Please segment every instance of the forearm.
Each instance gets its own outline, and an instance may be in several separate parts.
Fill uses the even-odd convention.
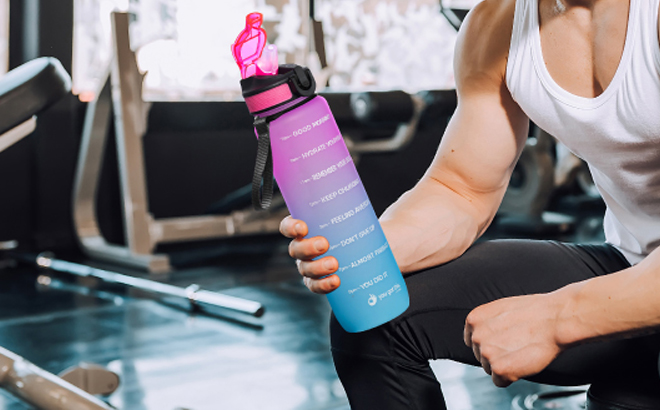
[[[492,205],[483,209],[481,202],[458,193],[456,190],[434,179],[425,177],[414,188],[403,195],[385,211],[380,220],[398,264],[403,272],[409,272],[441,264],[457,258],[477,239],[491,221],[497,207]]]
[[[557,319],[557,343],[566,346],[615,337],[628,337],[660,330],[660,261],[660,249],[656,249],[647,258],[637,265],[615,273],[572,284],[553,293],[562,302],[562,307]]]

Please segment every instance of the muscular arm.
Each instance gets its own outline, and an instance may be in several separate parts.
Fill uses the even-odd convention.
[[[660,299],[658,295],[660,291],[660,248],[657,248],[639,264],[618,272],[569,285],[551,294],[559,301],[563,302],[557,318],[556,338],[559,345],[566,347],[577,344],[615,337],[624,337],[653,332],[660,330]]]
[[[638,265],[607,275],[568,285],[551,293],[504,298],[481,306],[473,310],[466,320],[465,341],[474,351],[476,357],[497,386],[506,386],[519,379],[539,373],[553,361],[560,352],[574,345],[607,339],[629,337],[660,331],[660,300],[657,296],[660,288],[660,249],[656,249]]]
[[[527,139],[528,119],[512,99],[505,85],[505,72],[513,20],[514,0],[485,0],[472,10],[463,24],[456,46],[455,69],[458,97],[458,107],[449,124],[433,162],[418,184],[389,207],[381,218],[383,229],[401,270],[407,272],[446,262],[459,256],[485,231],[497,211],[516,161]],[[308,288],[317,293],[329,293],[340,285],[338,275],[331,275],[338,269],[338,262],[332,256],[320,257],[328,250],[329,244],[324,237],[306,238],[308,230],[304,222],[287,217],[282,222],[280,230],[287,237],[294,238],[289,247],[289,254],[298,261],[298,268]]]
[[[419,183],[388,208],[381,218],[381,222],[398,263],[403,272],[416,270],[446,262],[459,256],[484,232],[492,220],[501,202],[514,166],[527,137],[528,120],[510,96],[504,79],[512,22],[512,2],[486,2],[478,5],[469,15],[463,25],[456,45],[455,68],[458,97],[458,107],[449,124],[433,162]]]

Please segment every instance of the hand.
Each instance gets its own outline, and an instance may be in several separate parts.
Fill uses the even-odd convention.
[[[295,258],[299,273],[303,276],[305,285],[314,293],[325,294],[329,293],[339,287],[340,283],[339,276],[332,274],[338,270],[338,263],[335,257],[329,256],[315,260],[312,260],[324,254],[328,250],[329,246],[328,240],[321,236],[309,238],[304,238],[308,233],[308,226],[302,221],[294,219],[289,215],[280,223],[280,231],[284,236],[294,239],[290,242],[289,249],[289,253],[291,257]]]
[[[464,340],[467,346],[472,348],[477,359],[485,370],[492,378],[495,385],[499,387],[505,387],[521,378],[539,373],[549,365],[563,349],[557,341],[557,318],[563,306],[557,299],[557,294],[538,294],[500,299],[476,308],[467,316],[464,334]]]

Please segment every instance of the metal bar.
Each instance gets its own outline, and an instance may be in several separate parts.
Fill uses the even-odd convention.
[[[452,9],[441,6],[441,12],[453,28],[457,31],[459,31],[462,23],[461,19],[460,19]]]
[[[408,123],[400,124],[392,137],[377,140],[361,142],[356,142],[349,138],[345,137],[346,143],[348,148],[351,153],[378,153],[398,151],[406,146],[412,141],[417,130],[420,119],[427,105],[423,98],[417,95],[410,95],[414,108],[413,115]]]
[[[190,217],[170,218],[159,219],[152,221],[151,228],[151,234],[156,243],[177,242],[182,241],[206,239],[231,236],[235,233],[233,218],[230,216],[194,216]]]
[[[42,410],[113,410],[111,406],[60,378],[27,361],[23,358],[8,350],[0,347],[0,386],[26,402]]]
[[[33,116],[28,120],[5,132],[4,134],[0,135],[0,152],[4,151],[7,148],[19,141],[26,136],[33,132],[36,127],[36,116]]]
[[[106,144],[112,103],[111,96],[110,75],[109,72],[103,76],[105,79],[96,94],[96,98],[88,104],[86,113],[76,171],[72,203],[73,207],[73,217],[77,237],[83,251],[90,257],[140,269],[146,269],[151,272],[165,272],[171,270],[167,255],[137,254],[132,252],[129,248],[108,243],[101,234],[97,219],[96,208],[97,191],[103,156]]]
[[[108,243],[102,236],[95,236],[80,239],[82,245],[86,254],[90,257],[96,259],[118,264],[124,266],[148,271],[152,273],[161,273],[170,271],[171,269],[168,256],[164,254],[137,254],[132,252],[127,247]]]
[[[235,211],[228,215],[212,215],[157,219],[151,222],[151,237],[157,243],[170,243],[193,240],[208,239],[271,232],[278,232],[280,222],[288,213],[285,207],[281,212],[275,210],[261,214],[251,211]]]
[[[40,254],[36,259],[36,263],[39,267],[83,277],[93,277],[108,283],[118,284],[142,290],[149,293],[170,297],[174,297],[189,302],[191,309],[208,307],[215,308],[221,308],[258,317],[264,315],[265,309],[261,303],[205,290],[194,284],[184,288],[150,280],[126,275],[53,258],[46,254]]]
[[[149,226],[153,219],[148,210],[148,203],[142,138],[146,131],[149,105],[142,100],[142,88],[143,76],[138,69],[134,52],[130,48],[128,13],[113,12],[111,16],[114,52],[113,66],[111,72],[112,97],[115,119],[115,132],[123,206],[124,224],[126,240],[129,249],[135,254],[151,254],[155,246],[150,236]]]
[[[84,123],[75,177],[73,200],[74,211],[73,215],[76,232],[80,240],[89,237],[101,237],[100,229],[97,222],[96,207],[96,197],[102,162],[107,138],[109,121],[111,110],[111,103],[109,71],[103,77],[102,86],[98,89],[94,100],[88,103]]]

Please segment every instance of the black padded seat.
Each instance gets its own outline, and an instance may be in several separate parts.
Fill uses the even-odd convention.
[[[13,69],[3,76],[0,76],[0,135],[20,124],[28,120],[33,116],[49,107],[70,91],[71,87],[71,78],[56,58],[48,57],[42,57],[30,61]]]
[[[652,383],[648,383],[641,381],[637,381],[626,384],[618,384],[594,383],[590,388],[587,395],[587,410],[660,410],[660,383],[656,380]]]

